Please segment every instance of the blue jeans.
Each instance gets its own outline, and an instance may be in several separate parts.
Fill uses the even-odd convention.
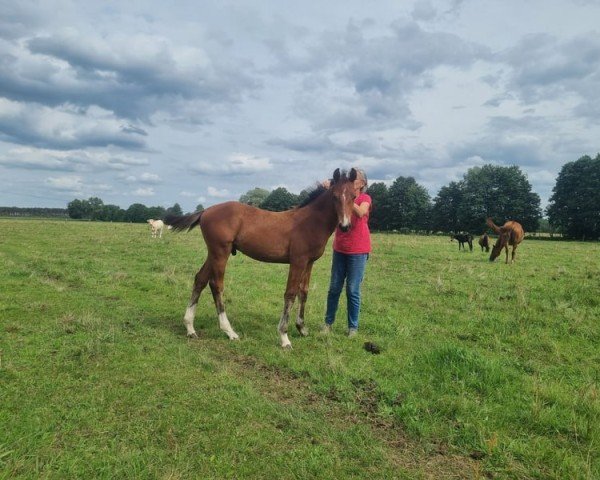
[[[332,264],[330,285],[327,300],[327,307],[325,319],[325,323],[329,325],[333,324],[338,306],[340,294],[344,285],[344,281],[346,281],[346,288],[348,319],[348,328],[357,329],[359,320],[361,294],[360,288],[364,275],[368,254],[345,254],[334,251]]]

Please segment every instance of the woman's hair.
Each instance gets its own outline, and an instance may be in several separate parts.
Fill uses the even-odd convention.
[[[358,176],[358,178],[362,179],[364,181],[364,185],[361,189],[361,192],[363,192],[367,189],[368,185],[368,181],[366,173],[365,174],[364,170],[354,167],[357,172]]]

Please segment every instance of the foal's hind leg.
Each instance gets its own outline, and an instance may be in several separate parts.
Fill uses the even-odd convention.
[[[198,300],[202,291],[206,286],[208,282],[210,268],[209,270],[208,259],[196,274],[193,288],[191,298],[184,317],[184,324],[186,327],[188,337],[193,338],[198,338],[194,328],[194,322],[195,312]]]
[[[209,283],[218,315],[220,329],[226,333],[230,340],[235,340],[239,339],[238,335],[232,328],[226,314],[222,297],[224,282],[224,276],[226,264],[230,249],[229,249],[212,262],[212,273]]]
[[[515,260],[516,258],[516,253],[517,245],[514,245],[512,251],[511,265]]]

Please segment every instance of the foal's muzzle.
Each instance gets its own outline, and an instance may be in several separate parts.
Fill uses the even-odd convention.
[[[345,226],[341,224],[340,223],[339,227],[342,232],[348,232],[350,229],[350,224]]]

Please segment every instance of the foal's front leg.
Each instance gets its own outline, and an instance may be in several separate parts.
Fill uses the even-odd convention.
[[[292,346],[287,334],[288,327],[289,315],[297,294],[304,269],[304,265],[290,265],[286,290],[284,297],[284,307],[278,327],[278,331],[280,338],[282,348],[292,349]]]
[[[301,282],[300,286],[299,297],[299,304],[300,302],[298,313],[296,320],[296,326],[301,336],[308,336],[308,331],[304,323],[304,318],[305,306],[307,299],[312,268],[314,262],[310,262],[305,269]]]
[[[278,331],[280,336],[281,347],[285,349],[291,349],[292,347],[291,343],[288,337],[287,331],[290,311],[293,305],[295,298],[296,294],[290,295],[286,292],[284,299],[284,308],[280,320],[278,327]]]

